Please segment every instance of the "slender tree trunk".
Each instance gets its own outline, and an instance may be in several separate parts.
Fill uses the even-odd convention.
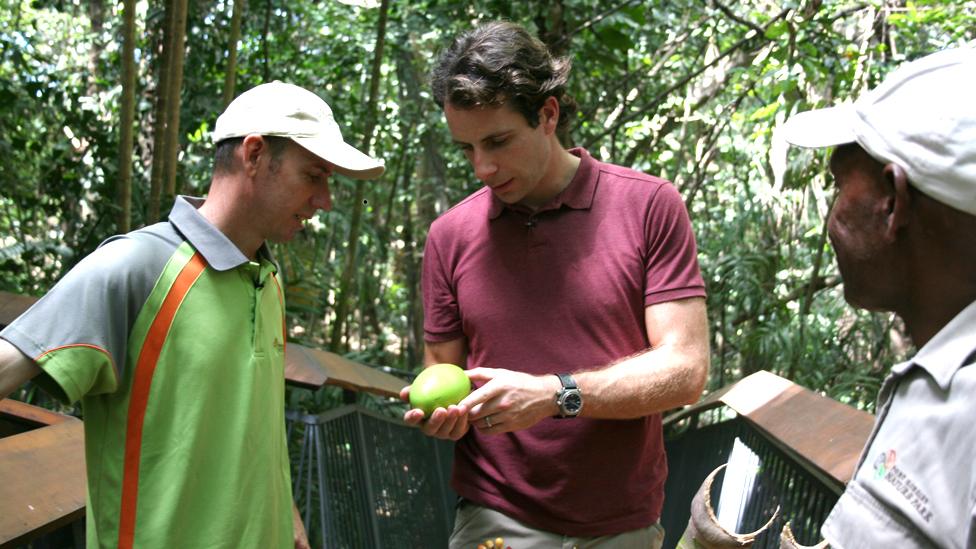
[[[168,91],[172,49],[169,45],[173,24],[174,0],[166,1],[164,31],[160,41],[158,74],[156,90],[156,101],[150,182],[150,192],[146,217],[147,224],[160,220],[160,196],[162,192],[167,132],[166,127],[168,120]]]
[[[178,155],[180,144],[179,138],[181,95],[183,80],[183,68],[185,56],[185,41],[187,14],[187,0],[176,0],[174,7],[173,30],[171,45],[171,57],[169,85],[167,102],[168,114],[166,129],[166,150],[163,169],[166,201],[167,206],[171,203],[177,191],[176,183],[178,167]]]
[[[104,0],[89,0],[87,4],[92,34],[94,38],[89,56],[88,72],[88,92],[93,95],[96,90],[96,85],[98,70],[98,62],[101,56],[104,46],[101,39],[104,27]]]
[[[93,97],[97,95],[99,88],[98,83],[99,63],[104,47],[103,39],[104,23],[104,0],[92,0],[85,5],[90,24],[90,28],[93,38],[89,52],[86,80],[86,94]],[[79,249],[82,243],[78,241],[80,225],[74,221],[81,217],[81,208],[79,198],[70,193],[64,196],[63,210],[67,215],[63,216],[59,222],[63,232],[62,239],[69,247]]]
[[[263,81],[267,83],[270,79],[270,58],[268,41],[270,32],[270,23],[272,8],[272,0],[267,0],[265,6],[265,12],[264,25],[262,37],[263,63]]]
[[[419,289],[420,285],[420,273],[421,267],[419,259],[418,244],[416,240],[414,228],[415,222],[412,213],[412,204],[408,200],[404,204],[404,232],[405,250],[404,257],[409,306],[408,313],[408,327],[406,361],[406,369],[410,370],[420,365],[423,357],[423,321],[424,317],[423,306]]]
[[[126,233],[131,229],[131,196],[132,174],[133,132],[136,79],[135,74],[134,47],[135,43],[135,8],[136,0],[124,0],[123,27],[122,76],[121,118],[119,164],[119,179],[117,183],[117,200],[119,208],[117,224],[119,232]]]
[[[225,107],[232,101],[235,96],[238,42],[240,38],[241,30],[241,22],[244,5],[244,0],[234,0],[231,22],[231,26],[230,37],[228,45],[228,58],[225,76],[223,95],[223,106]]]
[[[364,203],[364,181],[357,180],[355,186],[355,197],[352,205],[353,209],[350,225],[346,261],[336,299],[336,316],[332,328],[329,347],[334,351],[340,348],[344,325],[348,313],[350,292],[357,265],[358,244]],[[377,27],[377,35],[372,66],[369,97],[366,113],[366,125],[363,139],[362,150],[369,153],[376,119],[376,107],[379,91],[380,69],[385,47],[386,26],[389,8],[389,0],[382,0]]]

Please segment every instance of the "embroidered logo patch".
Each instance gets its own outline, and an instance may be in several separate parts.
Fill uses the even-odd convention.
[[[876,478],[880,479],[884,477],[886,473],[894,467],[896,462],[896,453],[894,449],[891,449],[886,452],[881,452],[874,463],[875,474]]]
[[[900,468],[896,465],[897,455],[893,448],[885,452],[881,452],[876,458],[873,464],[876,479],[885,481],[909,502],[910,506],[916,510],[925,522],[930,522],[934,512],[928,508],[930,499],[914,481]]]

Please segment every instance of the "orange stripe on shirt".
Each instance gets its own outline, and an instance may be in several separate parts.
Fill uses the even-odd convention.
[[[119,525],[119,549],[128,549],[132,547],[135,533],[136,513],[143,427],[152,379],[161,352],[173,320],[184,298],[207,264],[200,253],[196,253],[179,273],[165,298],[150,327],[139,355],[132,384],[127,423]]]

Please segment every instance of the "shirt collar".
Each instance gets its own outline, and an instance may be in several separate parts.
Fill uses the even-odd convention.
[[[589,209],[592,204],[598,182],[594,172],[598,170],[597,161],[584,149],[580,147],[569,149],[570,153],[580,158],[580,164],[574,176],[566,188],[536,211],[556,210],[564,206],[573,209]],[[512,210],[530,212],[527,208],[517,205],[509,205],[503,202],[489,191],[491,202],[488,213],[489,219],[496,219],[507,208]]]
[[[929,341],[925,344],[911,360],[897,364],[891,369],[894,374],[901,375],[905,373],[914,365],[926,370],[943,390],[947,390],[956,371],[966,365],[967,359],[972,357],[976,348],[976,330],[972,327],[976,326],[976,302],[973,302],[958,314]]]
[[[218,271],[225,271],[230,270],[250,262],[247,256],[224,234],[199,213],[198,208],[204,203],[204,199],[195,197],[183,196],[178,196],[169,215],[169,221],[204,258],[210,267]],[[265,260],[274,264],[270,251],[264,242],[257,252],[258,260]]]

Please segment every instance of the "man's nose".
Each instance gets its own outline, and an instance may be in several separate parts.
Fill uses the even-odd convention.
[[[482,151],[475,151],[472,155],[472,163],[476,177],[483,182],[487,182],[498,170],[497,164],[494,160],[493,156]]]
[[[331,193],[329,187],[326,185],[324,189],[316,192],[312,197],[311,203],[314,208],[328,211],[332,209]]]

